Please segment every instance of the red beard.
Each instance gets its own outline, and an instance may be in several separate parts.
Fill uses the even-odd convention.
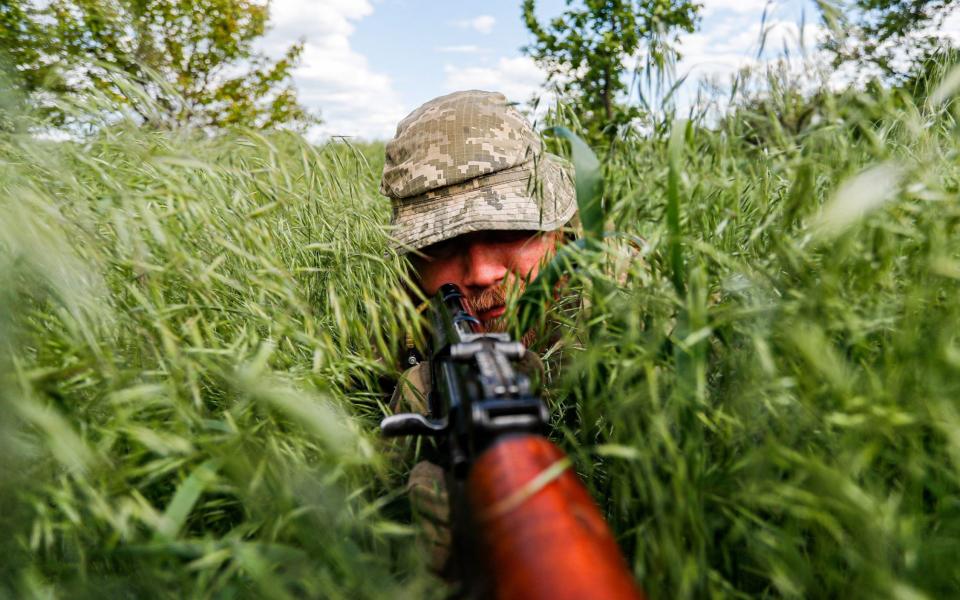
[[[492,309],[505,305],[507,300],[506,292],[502,286],[495,286],[484,289],[479,295],[467,297],[467,304],[469,309],[472,314],[478,316]],[[503,316],[498,318],[490,319],[482,321],[485,331],[505,331],[505,320]]]
[[[479,295],[466,297],[468,309],[475,316],[500,306],[505,306],[507,302],[507,291],[502,285],[485,288]],[[509,326],[508,315],[481,321],[483,332],[495,333],[506,332]],[[522,337],[520,341],[528,348],[536,336],[534,330],[530,329]],[[522,286],[519,291],[522,292]]]

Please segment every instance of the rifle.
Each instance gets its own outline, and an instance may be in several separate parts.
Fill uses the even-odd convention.
[[[505,333],[480,333],[480,322],[468,311],[461,291],[453,284],[444,284],[432,302],[431,390],[428,400],[429,414],[404,413],[382,419],[381,432],[388,437],[415,435],[434,437],[445,474],[451,509],[454,555],[460,568],[457,574],[472,597],[504,599],[643,599],[607,525],[582,483],[570,468],[570,459],[544,436],[550,418],[544,401],[532,391],[531,379],[514,368],[527,350]]]

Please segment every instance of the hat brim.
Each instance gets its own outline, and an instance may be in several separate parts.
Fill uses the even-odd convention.
[[[573,218],[577,210],[575,188],[568,165],[561,158],[548,154],[541,154],[538,158],[514,167],[469,180],[463,183],[433,190],[417,197],[393,200],[393,246],[401,253],[418,249],[468,233],[487,230],[515,230],[552,231],[561,227]]]

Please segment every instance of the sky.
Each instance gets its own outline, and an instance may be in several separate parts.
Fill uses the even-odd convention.
[[[390,139],[399,120],[430,98],[466,88],[501,91],[512,101],[525,102],[545,84],[545,74],[520,49],[533,40],[521,20],[520,0],[489,0],[483,3],[458,0],[271,0],[271,29],[259,45],[266,54],[279,57],[290,44],[302,40],[305,50],[293,77],[302,104],[319,113],[324,122],[310,131],[309,137],[349,136],[366,139]],[[820,32],[819,15],[812,0],[701,0],[701,19],[697,32],[681,36],[679,48],[683,56],[676,69],[676,77],[688,76],[678,95],[678,104],[691,103],[699,80],[707,77],[724,84],[739,67],[768,60],[783,53],[784,46],[795,56],[801,52],[800,35],[802,23],[805,48],[809,52]],[[537,0],[537,12],[543,21],[562,12],[564,0]],[[758,56],[762,29],[766,31],[765,54]]]

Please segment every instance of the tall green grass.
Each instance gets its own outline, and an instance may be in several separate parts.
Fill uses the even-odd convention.
[[[13,132],[0,136],[0,548],[0,593],[13,597],[425,597],[444,595],[443,585],[427,572],[402,490],[413,442],[392,446],[376,437],[398,346],[416,320],[399,259],[385,252],[388,204],[377,192],[382,148],[333,142],[315,148],[294,135],[236,132],[209,139],[183,132],[149,132],[121,122],[79,141],[52,142]],[[603,164],[609,229],[644,239],[635,254],[614,243],[604,258],[592,254],[569,284],[590,298],[570,324],[571,342],[551,392],[557,434],[611,522],[640,582],[652,597],[825,596],[932,598],[952,595],[960,584],[951,559],[960,549],[960,138],[948,91],[917,102],[901,91],[826,93],[806,100],[771,79],[765,101],[740,102],[719,124],[668,119],[646,133],[620,139]],[[618,259],[627,267],[625,280],[603,264]]]
[[[4,500],[12,509],[3,512],[4,580],[9,594],[207,596],[424,596],[427,583],[419,556],[407,551],[413,531],[381,510],[402,466],[385,459],[370,427],[382,412],[379,379],[390,376],[392,366],[378,357],[392,354],[412,311],[385,251],[382,203],[376,194],[377,168],[360,149],[333,143],[316,149],[294,135],[233,134],[206,141],[178,133],[150,133],[119,125],[83,143],[50,143],[13,135],[2,140],[0,247],[3,299]],[[365,149],[374,161],[382,149]]]

